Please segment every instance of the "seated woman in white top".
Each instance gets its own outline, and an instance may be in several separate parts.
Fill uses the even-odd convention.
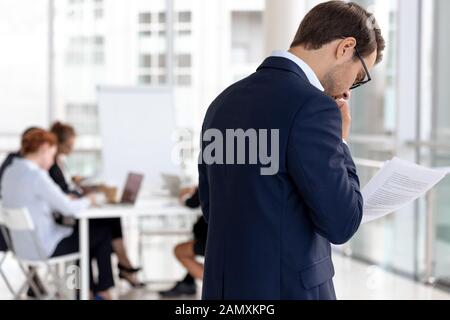
[[[36,252],[32,237],[28,234],[22,234],[18,232],[12,232],[13,244],[15,249],[26,253],[28,259],[37,259],[43,256],[53,257],[78,252],[78,228],[67,227],[59,225],[54,221],[53,212],[57,211],[64,215],[76,217],[80,213],[94,203],[93,198],[83,198],[74,200],[65,195],[49,176],[48,170],[53,165],[57,148],[57,139],[53,134],[41,129],[35,129],[23,137],[21,151],[23,158],[16,158],[6,170],[1,183],[1,195],[4,208],[27,208],[33,221],[37,238],[42,252]],[[91,274],[91,289],[98,299],[110,299],[109,291],[114,285],[111,267],[111,235],[109,230],[95,230],[90,231],[90,250],[91,256],[97,259],[99,274],[97,283],[95,285]]]

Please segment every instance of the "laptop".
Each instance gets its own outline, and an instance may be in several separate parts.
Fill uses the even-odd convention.
[[[180,177],[176,175],[166,174],[161,174],[164,184],[163,188],[169,190],[171,196],[178,196],[180,191],[182,182],[181,181]]]
[[[140,190],[142,186],[143,178],[144,180],[144,175],[140,174],[133,173],[129,173],[126,182],[121,198],[120,202],[112,203],[112,205],[135,205]]]

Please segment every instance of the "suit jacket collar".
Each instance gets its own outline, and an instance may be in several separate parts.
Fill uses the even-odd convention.
[[[297,64],[290,60],[282,57],[268,57],[261,65],[257,70],[258,71],[264,69],[276,69],[285,71],[293,73],[297,75],[301,78],[309,83],[309,81],[305,73],[304,72]]]

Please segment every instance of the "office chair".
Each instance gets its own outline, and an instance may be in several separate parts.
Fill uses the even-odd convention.
[[[5,246],[0,247],[0,253],[2,256],[0,259],[0,276],[3,280],[11,294],[16,297],[16,293],[13,287],[7,277],[3,269],[3,266],[10,252],[7,233],[8,232],[5,226],[5,224],[3,220],[3,217],[1,203],[0,201],[0,237],[2,237],[4,241],[3,245]]]
[[[47,258],[43,251],[41,244],[36,234],[36,229],[27,208],[17,209],[7,209],[3,208],[3,217],[4,225],[9,229],[8,241],[10,245],[11,251],[17,260],[21,269],[24,273],[26,277],[25,282],[15,295],[15,299],[19,299],[21,295],[29,285],[39,300],[44,298],[33,279],[39,268],[45,268],[46,272],[44,279],[46,281],[54,287],[54,291],[48,298],[50,299],[58,297],[65,299],[69,299],[64,290],[64,278],[58,274],[58,268],[67,263],[78,261],[80,257],[79,253],[71,254],[53,258]],[[29,245],[26,250],[15,245],[15,239],[26,236],[30,238]],[[29,252],[34,252],[38,256],[31,257]],[[33,267],[28,273],[27,267]]]

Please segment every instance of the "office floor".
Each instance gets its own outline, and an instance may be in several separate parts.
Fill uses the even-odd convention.
[[[395,300],[450,300],[450,293],[420,284],[408,279],[339,255],[334,255],[336,275],[334,279],[338,298],[342,300],[376,300],[380,299]],[[175,239],[162,238],[154,239],[145,246],[146,250],[145,260],[148,263],[143,263],[145,271],[143,276],[154,281],[146,289],[138,290],[131,290],[125,282],[119,282],[114,291],[114,297],[121,299],[131,299],[150,300],[159,299],[158,290],[165,289],[171,286],[173,280],[181,278],[184,274],[183,270],[173,258],[172,249],[175,243],[184,239]],[[15,287],[19,287],[23,280],[23,276],[18,270],[16,262],[9,257],[3,268]],[[11,299],[11,295],[0,278],[0,299]],[[183,299],[200,299],[200,288],[197,296],[188,296]],[[136,239],[129,239],[129,244],[135,244]],[[136,255],[132,256],[133,260],[137,261]]]

